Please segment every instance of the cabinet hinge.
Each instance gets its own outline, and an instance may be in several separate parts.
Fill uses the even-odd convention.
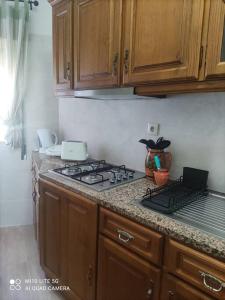
[[[203,68],[202,67],[203,59],[204,48],[202,45],[200,49],[199,63],[199,69]]]

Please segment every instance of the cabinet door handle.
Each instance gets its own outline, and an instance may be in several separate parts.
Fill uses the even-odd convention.
[[[127,243],[132,240],[134,240],[134,237],[129,233],[125,231],[118,229],[117,230],[119,240],[125,243]]]
[[[146,296],[147,299],[152,299],[153,294],[153,290],[154,286],[153,280],[150,280],[149,283],[150,286],[147,291]]]
[[[151,299],[153,292],[152,288],[149,288],[147,291],[147,296],[146,294],[147,298],[146,296],[147,299]]]
[[[225,287],[225,283],[220,280],[212,275],[211,274],[200,271],[199,270],[200,275],[203,279],[203,283],[206,288],[214,292],[219,292]],[[218,286],[218,288],[213,287],[211,286],[207,283],[207,279],[211,281],[214,281]]]
[[[69,82],[71,79],[71,73],[70,62],[67,63],[66,73],[66,77]]]
[[[128,74],[129,68],[129,50],[127,49],[125,50],[124,59],[124,68],[125,74]]]
[[[93,278],[93,269],[92,265],[89,265],[89,267],[87,275],[88,285],[91,286],[92,286]]]
[[[169,299],[172,299],[174,295],[174,292],[170,290],[168,292]]]
[[[115,75],[116,77],[118,70],[118,62],[119,54],[117,53],[114,55],[112,69],[114,77]]]

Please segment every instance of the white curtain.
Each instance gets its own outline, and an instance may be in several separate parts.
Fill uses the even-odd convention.
[[[12,2],[5,0],[0,0],[0,126],[5,126],[6,130],[5,135],[5,141],[13,148],[19,148],[23,146],[23,105],[25,85],[25,80],[27,56],[28,36],[28,32],[29,28],[28,24],[29,20],[29,5],[27,0],[23,3],[19,3],[19,0],[15,0]]]

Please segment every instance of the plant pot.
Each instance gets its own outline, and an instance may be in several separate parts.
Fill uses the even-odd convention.
[[[164,150],[162,150],[148,149],[145,162],[145,168],[146,176],[153,178],[154,174],[152,173],[157,170],[155,163],[154,158],[156,155],[159,157],[162,169],[166,169],[169,171],[171,166],[172,160],[172,154],[169,152],[164,152]]]
[[[169,179],[169,172],[165,169],[161,169],[157,171],[153,171],[155,182],[157,186],[162,186],[166,184],[167,184],[167,183]]]

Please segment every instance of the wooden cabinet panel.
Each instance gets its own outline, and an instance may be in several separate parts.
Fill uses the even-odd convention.
[[[52,189],[45,186],[41,185],[40,190],[41,194],[40,201],[40,251],[41,265],[48,277],[57,279],[62,280],[62,270],[61,265],[62,251],[61,253],[62,247],[61,224],[61,207],[62,203],[60,197],[57,192]]]
[[[59,283],[63,285],[69,286],[70,290],[65,292],[66,299],[79,300],[95,300],[96,278],[97,233],[97,204],[76,194],[58,187],[54,184],[42,180],[40,184],[41,199],[40,202],[40,244],[41,264],[47,276],[51,278],[55,278],[59,279]]]
[[[138,254],[157,265],[161,265],[163,246],[163,236],[159,233],[153,231],[143,226],[131,221],[124,217],[120,216],[105,209],[101,207],[100,212],[100,221],[99,228],[100,232]]]
[[[123,48],[123,62],[124,66],[123,75],[123,83],[130,85],[159,81],[166,81],[178,79],[197,79],[199,72],[199,64],[201,48],[201,38],[203,18],[204,4],[204,0],[175,0],[171,1],[157,0],[125,0],[124,11],[124,28],[123,35],[124,39]]]
[[[65,250],[65,255],[67,263],[67,268],[66,281],[71,290],[68,294],[71,299],[82,300],[95,300],[96,262],[97,232],[97,205],[94,203],[80,196],[65,196],[65,202],[66,208],[63,221],[65,230],[64,242]]]
[[[120,0],[91,0],[87,1],[77,1],[75,8],[74,18],[75,22],[74,31],[74,50],[75,72],[75,89],[106,87],[111,87],[119,84],[120,62],[120,49],[122,1]]]
[[[162,283],[161,294],[161,300],[212,300],[214,299],[207,296],[201,292],[197,290],[190,285],[187,284],[176,278],[175,277],[168,274],[164,274]]]
[[[221,76],[225,77],[225,4],[224,0],[212,0],[211,2],[209,19],[208,40],[207,44],[206,67],[206,77],[210,77]]]
[[[221,262],[217,260],[179,243],[170,239],[166,245],[165,256],[165,264],[166,268],[169,272],[194,285],[198,288],[217,299],[225,299],[225,263]]]
[[[131,253],[127,250],[106,238],[100,236],[99,241],[99,256],[98,279],[98,293],[97,300],[135,300],[158,299],[159,295],[160,270],[137,256]]]
[[[68,93],[71,89],[70,93],[73,94],[72,87],[73,89],[73,71],[72,48],[72,35],[73,11],[73,6],[71,0],[65,0],[53,6],[53,55],[54,77],[56,91],[64,93]]]

